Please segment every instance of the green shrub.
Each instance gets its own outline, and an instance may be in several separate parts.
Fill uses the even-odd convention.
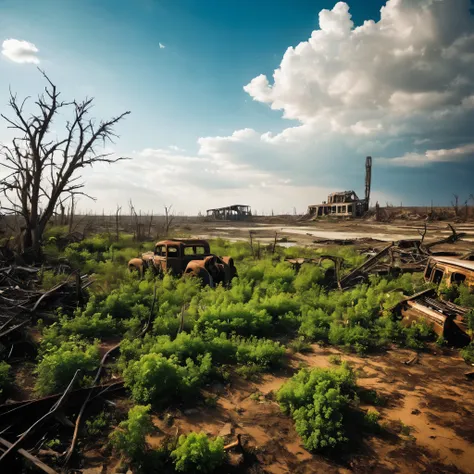
[[[223,439],[219,437],[212,441],[203,433],[190,433],[188,436],[180,435],[177,448],[171,452],[171,456],[175,465],[176,471],[190,473],[212,473],[223,463],[225,458],[224,443]]]
[[[461,350],[461,355],[468,364],[474,364],[474,344],[472,341],[471,343]]]
[[[467,307],[472,308],[474,308],[474,292],[470,287],[465,284],[461,284],[458,288],[458,296],[456,300],[455,301],[456,304]]]
[[[435,341],[436,335],[431,326],[426,322],[422,320],[418,322],[414,322],[410,327],[402,329],[405,336],[405,345],[410,348],[415,349],[424,349],[426,342]]]
[[[295,279],[293,284],[296,291],[300,293],[304,291],[310,290],[314,285],[323,283],[324,277],[324,270],[320,267],[313,265],[308,265],[302,266]]]
[[[331,364],[336,365],[341,365],[342,361],[341,356],[337,354],[335,355],[330,355],[328,358],[328,360]]]
[[[59,321],[49,326],[43,328],[43,335],[42,346],[49,345],[57,345],[59,342],[67,340],[70,336],[80,336],[89,339],[93,339],[97,337],[101,337],[113,336],[118,334],[117,322],[109,315],[104,317],[101,313],[96,313],[90,316],[83,314],[80,310],[76,311],[74,317],[70,318],[66,315],[63,315],[60,307],[58,311],[59,317]]]
[[[65,389],[78,369],[84,371],[82,375],[98,367],[99,361],[99,352],[97,344],[92,344],[76,339],[63,342],[58,347],[50,346],[43,349],[43,356],[37,367],[36,372],[38,376],[35,388],[39,395],[46,395],[58,392]]]
[[[369,410],[365,413],[364,418],[364,426],[365,430],[372,432],[377,432],[381,429],[378,422],[380,417],[380,413],[375,410]]]
[[[445,282],[443,281],[440,285],[438,289],[438,294],[445,300],[453,302],[458,299],[460,295],[459,290],[459,286],[454,284],[447,286]]]
[[[109,427],[110,421],[109,417],[106,412],[102,412],[92,418],[92,419],[86,420],[85,426],[86,425],[87,434],[92,437],[103,435],[104,431]]]
[[[344,415],[348,408],[350,401],[354,397],[355,383],[355,375],[348,365],[344,363],[338,369],[324,369],[318,368],[310,370],[302,369],[281,387],[277,394],[277,399],[283,412],[291,414],[295,422],[296,431],[301,437],[306,448],[310,450],[324,450],[331,449],[347,441],[346,430],[344,424]]]
[[[464,318],[466,322],[471,335],[471,337],[474,333],[474,310],[471,310],[466,314]]]
[[[11,382],[11,377],[10,370],[11,366],[6,362],[4,361],[0,361],[0,397],[2,397],[4,390],[8,388]]]
[[[188,357],[184,366],[180,365],[177,356],[167,358],[161,354],[150,353],[143,355],[138,361],[132,361],[124,371],[125,386],[131,390],[132,396],[135,401],[141,403],[163,404],[174,401],[178,398],[182,399],[194,394],[210,373],[212,368],[211,355],[208,353],[197,357],[197,363]]]
[[[299,330],[299,334],[315,342],[327,342],[328,339],[331,317],[322,310],[318,308],[319,309],[311,309],[306,312],[301,323]]]
[[[241,366],[236,369],[236,373],[246,380],[257,380],[259,375],[264,371],[264,368],[254,363],[249,363]]]
[[[200,311],[200,316],[196,324],[196,331],[203,332],[209,329],[215,329],[219,332],[223,332],[229,334],[234,332],[240,335],[263,335],[269,332],[271,325],[272,317],[264,310],[254,310],[251,306],[241,303],[218,306],[208,307]]]
[[[246,340],[237,340],[237,362],[245,364],[252,363],[263,368],[277,367],[281,365],[285,354],[285,348],[280,343],[265,339],[250,338]]]
[[[117,429],[112,432],[110,436],[110,442],[112,446],[116,451],[129,460],[136,461],[142,458],[147,448],[146,437],[153,429],[153,424],[149,415],[150,405],[145,406],[137,405],[129,410],[128,415],[128,419],[120,423]]]
[[[40,274],[40,279],[41,289],[48,290],[66,281],[69,275],[63,274],[57,274],[51,270],[43,270]]]
[[[289,343],[288,346],[294,353],[300,353],[311,352],[312,350],[311,344],[304,339],[304,337],[298,337]]]

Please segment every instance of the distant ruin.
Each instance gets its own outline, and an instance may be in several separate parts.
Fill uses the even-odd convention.
[[[330,194],[327,201],[320,204],[312,205],[308,206],[308,216],[316,218],[330,215],[336,217],[362,217],[369,209],[371,182],[372,157],[366,157],[366,164],[365,197],[361,200],[353,190],[349,191],[335,192]]]
[[[251,216],[251,209],[249,205],[230,205],[232,206],[210,209],[206,211],[208,218],[219,220],[243,220]]]

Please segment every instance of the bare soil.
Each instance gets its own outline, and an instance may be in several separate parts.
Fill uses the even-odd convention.
[[[264,375],[257,381],[245,380],[234,374],[227,385],[214,384],[206,388],[198,399],[215,399],[215,404],[203,403],[189,409],[173,409],[154,414],[155,434],[147,439],[152,447],[159,447],[165,438],[200,430],[211,436],[224,436],[227,442],[234,441],[237,434],[241,434],[246,455],[243,460],[234,454],[231,459],[238,465],[232,472],[250,473],[297,474],[322,472],[329,473],[474,473],[474,407],[473,382],[463,375],[469,368],[456,350],[433,348],[419,355],[418,361],[410,365],[404,364],[416,354],[409,350],[394,348],[382,354],[363,357],[344,353],[335,348],[313,345],[310,354],[288,354],[287,369],[278,373]],[[362,410],[375,408],[380,414],[381,433],[363,436],[357,426],[351,427],[355,435],[350,446],[329,457],[310,453],[303,446],[290,417],[282,414],[274,396],[283,383],[301,367],[331,367],[329,357],[336,354],[351,363],[358,375],[358,385],[364,389],[373,389],[387,401],[383,406],[360,405]],[[248,240],[250,230],[254,239],[263,243],[273,242],[277,232],[277,239],[297,245],[316,247],[336,244],[335,240],[352,240],[356,247],[372,246],[376,248],[392,241],[403,239],[419,239],[425,223],[420,221],[401,221],[388,224],[366,221],[321,221],[300,223],[293,219],[267,219],[263,222],[207,222],[195,220],[183,222],[174,230],[190,237],[211,238],[221,237],[230,240]],[[474,250],[474,223],[452,223],[458,232],[466,232],[465,238],[453,244],[445,244],[435,249],[462,253]],[[82,472],[112,472],[118,461],[105,458],[94,451],[87,463],[91,470]],[[452,233],[446,222],[427,223],[426,243],[448,236]],[[100,471],[105,463],[110,467],[105,471]]]
[[[210,436],[224,436],[227,443],[233,441],[240,433],[246,454],[240,466],[232,472],[285,474],[291,472],[297,474],[321,472],[332,473],[474,473],[474,411],[473,382],[464,376],[468,367],[455,351],[435,347],[419,356],[418,361],[411,365],[404,364],[414,356],[414,351],[395,348],[382,354],[362,357],[344,353],[334,348],[324,347],[314,344],[310,353],[300,354],[288,354],[288,368],[279,373],[263,375],[259,381],[249,381],[233,375],[228,385],[214,384],[206,388],[198,398],[217,400],[214,405],[202,401],[197,407],[186,409],[172,409],[154,414],[153,420],[157,430],[148,440],[151,446],[158,447],[166,437],[193,431],[204,432]],[[315,367],[331,367],[329,356],[337,354],[352,365],[358,374],[358,385],[364,389],[373,389],[386,400],[384,405],[376,407],[361,404],[361,409],[376,409],[380,414],[381,433],[367,436],[360,434],[357,426],[351,427],[355,437],[347,448],[327,457],[310,453],[303,446],[290,417],[282,414],[274,396],[283,383],[302,366]],[[106,459],[95,451],[86,455],[91,473],[108,463],[109,468],[106,472],[112,472],[117,460]]]

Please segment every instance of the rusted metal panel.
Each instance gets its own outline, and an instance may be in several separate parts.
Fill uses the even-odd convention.
[[[409,327],[413,322],[423,320],[432,326],[433,329],[438,336],[442,336],[450,342],[460,345],[468,344],[472,336],[469,334],[467,322],[465,317],[469,309],[444,300],[436,299],[436,293],[434,289],[429,289],[405,299],[396,305],[392,310],[395,314],[399,314],[402,318],[402,324]]]
[[[474,261],[464,260],[459,258],[447,257],[431,257],[428,261],[425,270],[425,280],[432,283],[439,284],[443,282],[448,287],[462,283],[474,289]]]

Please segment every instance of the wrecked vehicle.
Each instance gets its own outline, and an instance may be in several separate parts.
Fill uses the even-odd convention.
[[[393,308],[394,313],[402,317],[402,324],[409,326],[415,321],[423,320],[430,324],[437,335],[456,345],[463,346],[469,343],[473,336],[468,326],[467,317],[471,310],[448,301],[437,298],[436,289],[429,289],[405,299]],[[454,285],[464,284],[474,290],[474,262],[460,258],[441,256],[433,256],[428,259],[424,273],[425,282],[437,285],[444,284],[448,288]]]
[[[401,323],[408,328],[414,322],[423,320],[429,324],[437,335],[442,337],[453,345],[463,346],[468,345],[472,337],[468,328],[466,317],[470,310],[447,301],[441,300],[436,298],[436,292],[433,288],[423,291],[403,300],[392,309],[393,313],[401,317]]]
[[[473,289],[474,289],[474,262],[470,260],[466,260],[458,258],[442,256],[444,257],[431,257],[428,261],[424,272],[425,281],[438,285],[444,283],[448,288],[454,285],[458,285],[463,283]]]
[[[221,257],[211,254],[208,241],[197,239],[174,239],[172,240],[166,240],[156,243],[154,251],[150,251],[142,254],[141,258],[133,258],[128,263],[128,267],[130,271],[138,271],[142,276],[146,269],[151,268],[158,274],[170,273],[176,276],[184,275],[197,277],[201,280],[203,285],[207,285],[214,287],[221,283],[225,286],[229,285],[234,277],[237,276],[237,271],[232,257],[227,256]]]

